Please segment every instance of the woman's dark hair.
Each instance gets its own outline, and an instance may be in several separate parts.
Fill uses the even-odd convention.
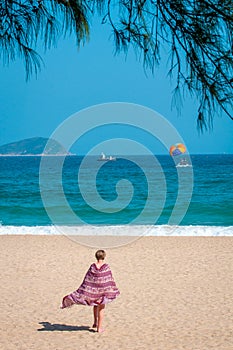
[[[100,260],[104,260],[104,259],[106,256],[106,252],[103,250],[98,250],[95,254],[96,259],[99,261]]]

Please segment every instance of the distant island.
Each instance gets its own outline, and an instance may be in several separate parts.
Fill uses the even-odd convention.
[[[68,152],[60,143],[55,140],[47,138],[39,137],[33,137],[35,138],[30,138],[7,144],[0,146],[0,156],[53,156],[57,156],[72,155],[72,153]],[[47,144],[46,151],[45,152],[45,147]],[[48,140],[49,144],[47,146]]]

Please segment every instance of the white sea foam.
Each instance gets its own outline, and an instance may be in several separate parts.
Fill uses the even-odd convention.
[[[0,225],[0,235],[69,235],[92,236],[104,236],[102,235],[111,236],[233,236],[233,226],[180,226],[158,225],[154,226],[140,225],[133,226],[133,225],[104,226],[89,226],[87,225],[70,227],[60,226],[14,226],[8,226]]]

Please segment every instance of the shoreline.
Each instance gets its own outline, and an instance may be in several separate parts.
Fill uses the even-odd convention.
[[[16,226],[10,225],[0,225],[0,236],[5,235],[41,235],[52,236],[56,235],[85,236],[106,236],[117,237],[121,236],[134,237],[167,237],[171,236],[178,237],[198,237],[205,236],[203,237],[220,236],[233,237],[233,226],[218,226],[196,225],[173,226],[171,225],[98,225],[88,225],[66,226],[60,225],[28,226],[20,225]]]

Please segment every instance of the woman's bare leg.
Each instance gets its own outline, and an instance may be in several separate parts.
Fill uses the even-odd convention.
[[[93,313],[94,319],[93,328],[96,328],[98,324],[98,306],[94,306],[93,309]]]
[[[97,331],[100,333],[104,331],[102,327],[104,315],[104,311],[105,305],[98,305],[98,320]]]

